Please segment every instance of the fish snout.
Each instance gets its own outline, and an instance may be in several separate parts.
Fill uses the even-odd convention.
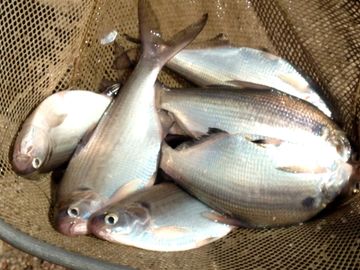
[[[30,155],[21,153],[19,154],[14,155],[12,164],[13,170],[17,173],[21,175],[26,175],[34,173],[36,170],[33,165],[34,161],[34,158]]]
[[[57,216],[57,217],[55,221],[56,226],[55,224],[57,230],[61,233],[67,236],[71,236],[72,237],[80,235],[85,235],[89,233],[88,226],[88,219],[82,218],[81,216],[77,217],[71,217],[66,214],[67,213],[62,213]]]
[[[106,214],[101,214],[99,215],[94,215],[91,219],[89,223],[89,231],[94,235],[101,239],[107,240],[108,241],[113,242],[113,238],[114,236],[112,230],[110,226],[106,224],[105,220]]]

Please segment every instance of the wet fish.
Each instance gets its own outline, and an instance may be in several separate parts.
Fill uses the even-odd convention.
[[[161,168],[180,185],[196,197],[216,210],[231,216],[250,226],[258,227],[287,225],[306,221],[315,215],[337,196],[348,181],[352,170],[351,166],[343,161],[329,158],[323,159],[325,154],[320,151],[316,146],[305,146],[286,143],[275,146],[271,144],[267,146],[252,142],[240,135],[232,135],[225,133],[218,133],[201,140],[193,145],[184,145],[175,150],[164,144],[162,150]]]
[[[309,83],[289,62],[275,55],[257,49],[227,45],[208,48],[201,48],[185,49],[178,54],[167,63],[167,67],[177,72],[189,80],[200,86],[218,85],[239,86],[243,84],[241,81],[259,84],[268,86],[307,101],[314,105],[328,116],[332,116],[329,108],[318,94],[318,89],[316,89],[313,83]]]
[[[258,136],[274,138],[278,140],[307,145],[311,144],[326,146],[331,145],[336,153],[342,157],[343,161],[347,161],[350,157],[351,149],[349,142],[344,132],[329,118],[314,106],[302,100],[273,89],[258,85],[252,85],[240,91],[234,88],[223,86],[208,88],[178,89],[165,89],[161,90],[159,85],[160,96],[158,100],[160,108],[170,113],[177,124],[190,136],[197,138],[207,133],[209,129],[219,129],[232,134],[239,134],[246,133]]]
[[[90,231],[99,238],[113,242],[133,246],[144,249],[156,251],[182,251],[197,248],[212,242],[228,234],[235,226],[228,225],[211,220],[206,216],[218,216],[221,218],[227,218],[221,215],[185,192],[172,183],[163,183],[149,188],[134,194],[121,201],[111,205],[94,214],[90,222]]]
[[[59,166],[63,163],[69,160],[76,147],[83,136],[94,128],[119,88],[115,89],[112,88],[103,94],[99,94],[84,90],[61,91],[46,98],[30,115],[24,122],[16,139],[12,156],[12,164],[13,168],[19,175],[30,176],[36,173],[42,172],[47,172]]]
[[[89,216],[107,203],[119,200],[136,191],[153,185],[155,179],[160,149],[163,133],[155,103],[155,81],[162,66],[180,50],[193,40],[205,25],[207,18],[206,14],[198,22],[188,27],[174,36],[170,41],[164,41],[161,37],[155,17],[148,2],[144,0],[139,0],[139,18],[141,37],[143,44],[143,52],[139,62],[118,96],[104,115],[85,146],[79,147],[71,160],[60,185],[56,207],[56,227],[61,233],[73,236],[87,233],[87,225]]]

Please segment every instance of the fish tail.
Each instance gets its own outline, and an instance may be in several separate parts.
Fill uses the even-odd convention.
[[[201,31],[204,27],[206,23],[208,15],[204,14],[200,20],[178,32],[168,41],[162,40],[158,21],[155,14],[152,9],[148,0],[139,0],[139,19],[141,38],[143,49],[143,57],[155,61],[161,67],[177,53],[191,42]]]

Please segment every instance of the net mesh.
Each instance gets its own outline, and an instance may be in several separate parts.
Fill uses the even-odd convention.
[[[117,72],[111,69],[113,58],[113,46],[101,45],[99,39],[103,34],[115,29],[120,33],[126,33],[132,36],[138,36],[137,1],[99,0],[69,0],[65,1],[47,0],[0,1],[0,191],[0,217],[10,224],[24,232],[53,245],[91,257],[140,269],[300,269],[360,269],[360,263],[360,197],[355,197],[350,201],[302,225],[285,228],[260,230],[240,228],[225,238],[198,249],[186,252],[168,253],[157,253],[109,243],[90,237],[68,238],[56,232],[51,225],[51,175],[45,175],[38,181],[30,181],[14,175],[9,162],[9,153],[19,126],[35,106],[53,92],[69,88],[97,90],[103,77],[113,80],[118,78]],[[287,59],[306,73],[320,86],[321,93],[332,106],[338,122],[346,131],[356,150],[359,146],[359,132],[360,16],[360,2],[356,0],[313,0],[303,1],[281,0],[268,1],[252,0],[205,0],[152,0],[152,6],[159,19],[164,35],[169,36],[205,12],[209,12],[209,21],[197,40],[205,40],[219,33],[225,33],[234,45],[267,49],[271,52]],[[173,74],[162,72],[159,78],[169,86],[181,86]],[[121,44],[128,48],[132,45],[119,38]]]

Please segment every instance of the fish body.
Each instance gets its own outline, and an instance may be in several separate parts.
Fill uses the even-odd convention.
[[[256,49],[244,47],[236,47],[230,46],[220,46],[213,48],[196,48],[183,50],[167,63],[167,67],[177,72],[189,80],[200,86],[219,85],[238,86],[239,81],[249,82],[268,86],[307,101],[317,107],[328,116],[331,116],[331,112],[325,103],[318,94],[316,89],[287,61],[275,55]]]
[[[144,249],[159,251],[179,251],[197,248],[214,241],[228,234],[235,227],[210,220],[207,216],[220,215],[204,204],[182,190],[172,183],[163,183],[136,193],[119,202],[113,204],[101,210],[93,215],[90,222],[90,231],[98,237],[113,242],[133,246]]]
[[[315,146],[307,147],[285,143],[285,145],[265,147],[249,141],[242,136],[219,133],[202,140],[191,146],[185,146],[173,149],[166,145],[163,146],[162,153],[161,167],[174,181],[203,202],[218,211],[229,215],[252,227],[279,226],[299,223],[307,220],[314,216],[336,197],[347,183],[351,173],[351,166],[340,160],[328,159],[324,162],[322,154]],[[302,160],[298,158],[298,154],[302,156]]]
[[[71,91],[62,91],[54,94],[46,98],[30,115],[23,124],[18,134],[16,139],[12,156],[12,161],[13,169],[19,174],[25,176],[40,172],[47,172],[59,166],[69,159],[83,136],[91,131],[97,124],[102,115],[110,103],[112,98],[106,95],[84,90],[73,90]]]
[[[307,145],[312,144],[326,146],[331,145],[336,153],[346,162],[350,157],[351,147],[344,133],[334,122],[314,106],[302,100],[274,89],[254,85],[248,88],[244,88],[240,91],[232,87],[226,87],[198,88],[162,90],[159,99],[160,108],[170,113],[176,123],[189,135],[196,138],[208,133],[209,129],[219,129],[232,134],[249,134],[268,137],[299,144]]]
[[[162,128],[155,103],[155,83],[157,76],[165,62],[195,38],[205,25],[207,17],[203,16],[201,20],[185,29],[168,42],[162,41],[152,9],[147,1],[139,0],[139,18],[141,37],[143,44],[143,52],[137,65],[116,99],[103,116],[87,143],[78,148],[71,160],[60,185],[55,215],[57,229],[64,234],[73,236],[87,233],[87,223],[91,214],[108,203],[119,200],[137,191],[153,185],[156,175],[161,142],[163,137]],[[84,200],[84,198],[97,198],[93,200]]]

